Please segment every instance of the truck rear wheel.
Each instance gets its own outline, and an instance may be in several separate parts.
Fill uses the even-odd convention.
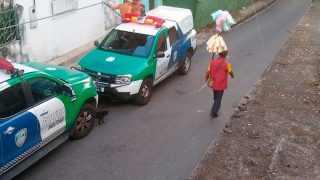
[[[188,72],[191,66],[191,60],[192,54],[191,52],[187,52],[185,59],[182,64],[178,70],[178,73],[182,75],[186,75]]]
[[[148,104],[149,100],[150,101],[153,88],[153,83],[152,79],[148,78],[149,79],[145,79],[141,85],[139,92],[135,100],[135,103],[138,105],[142,106]]]
[[[89,104],[84,104],[81,109],[78,115],[75,123],[73,129],[72,133],[70,137],[72,139],[79,139],[89,134],[89,133],[92,129],[94,125],[95,115],[95,110],[93,106]]]

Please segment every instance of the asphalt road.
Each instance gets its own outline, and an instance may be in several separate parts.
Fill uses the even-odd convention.
[[[174,75],[156,87],[151,102],[147,106],[139,107],[129,103],[110,104],[110,115],[105,118],[107,124],[95,127],[89,136],[81,140],[67,142],[23,173],[17,179],[31,180],[54,179],[73,179],[84,180],[88,179],[133,180],[145,180],[186,179],[203,155],[212,140],[216,138],[242,97],[251,88],[274,58],[304,13],[311,0],[281,0],[276,5],[264,13],[224,35],[226,41],[229,47],[230,55],[229,59],[236,74],[236,78],[229,81],[231,86],[225,93],[220,117],[216,119],[211,119],[209,113],[212,102],[212,92],[207,88],[199,89],[203,84],[204,75],[210,56],[206,51],[204,46],[198,48],[197,52],[193,58],[192,70],[185,76]]]

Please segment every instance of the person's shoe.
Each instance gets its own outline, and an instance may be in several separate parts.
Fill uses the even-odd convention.
[[[211,117],[214,118],[218,117],[218,114],[216,113],[211,113]]]

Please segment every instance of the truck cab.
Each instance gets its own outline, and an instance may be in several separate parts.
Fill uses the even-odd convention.
[[[153,87],[176,71],[182,74],[187,74],[191,65],[191,59],[196,49],[196,33],[193,27],[193,19],[191,11],[187,9],[161,6],[148,12],[145,18],[138,17],[134,14],[127,14],[123,20],[125,22],[114,28],[99,44],[98,43],[96,48],[82,58],[78,63],[78,68],[94,78],[96,87],[99,94],[109,96],[107,97],[123,100],[128,100],[133,99],[138,105],[144,105],[148,103],[151,97]]]

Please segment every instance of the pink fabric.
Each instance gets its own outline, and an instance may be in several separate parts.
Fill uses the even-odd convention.
[[[217,31],[222,32],[223,28],[223,24],[225,23],[227,19],[227,15],[229,15],[225,12],[222,12],[221,14],[216,21],[216,27]]]

